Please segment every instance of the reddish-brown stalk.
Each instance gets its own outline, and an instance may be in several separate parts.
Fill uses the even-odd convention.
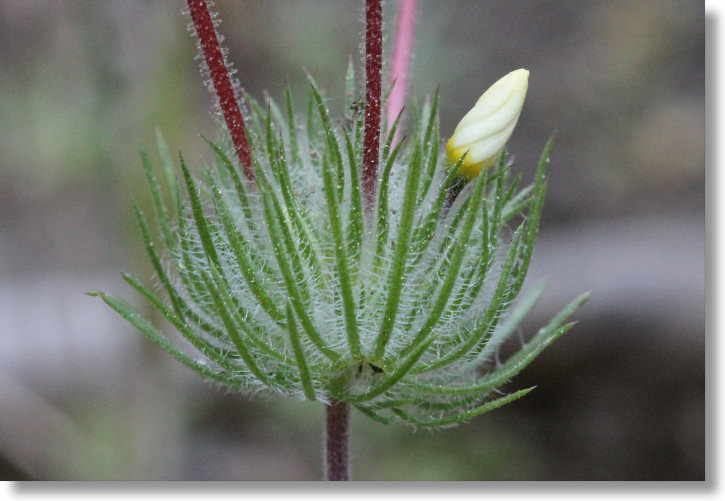
[[[219,100],[219,104],[237,154],[241,162],[245,175],[250,181],[254,180],[254,173],[250,148],[246,137],[245,124],[241,112],[231,81],[228,69],[225,63],[206,0],[187,0],[190,13],[216,94]]]
[[[349,480],[349,464],[348,449],[349,427],[349,404],[332,399],[326,409],[326,429],[325,452],[325,478],[329,481],[345,481]]]
[[[366,211],[370,214],[373,210],[376,188],[379,157],[381,111],[382,50],[382,9],[381,0],[366,0],[366,30],[365,53],[365,75],[366,89],[365,106],[364,145],[362,169],[362,189]]]

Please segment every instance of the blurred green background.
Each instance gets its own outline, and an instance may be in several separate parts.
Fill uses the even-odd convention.
[[[547,203],[528,284],[547,277],[550,291],[521,331],[527,337],[569,298],[592,289],[592,300],[576,315],[580,323],[510,384],[507,389],[538,385],[527,397],[461,427],[431,433],[377,424],[358,414],[353,415],[353,477],[360,480],[703,480],[705,475],[705,247],[704,204],[705,152],[705,14],[703,1],[681,0],[420,1],[409,95],[422,100],[440,86],[442,135],[446,136],[487,86],[507,72],[523,66],[532,72],[523,114],[509,146],[525,179],[531,179],[541,149],[551,133],[557,131]],[[171,148],[195,165],[212,158],[199,135],[217,136],[180,0],[160,2],[143,0],[0,0],[0,479],[321,479],[322,410],[319,405],[261,396],[248,397],[221,392],[200,381],[153,347],[85,289],[109,290],[139,302],[119,276],[120,269],[151,277],[130,212],[130,196],[149,202],[137,154],[140,144],[153,150],[155,127],[161,128]],[[306,95],[303,67],[327,87],[333,112],[343,112],[343,79],[348,58],[361,62],[362,1],[217,1],[223,32],[241,83],[252,95],[280,97],[286,78],[300,98]],[[385,3],[387,44],[390,48],[397,1]]]

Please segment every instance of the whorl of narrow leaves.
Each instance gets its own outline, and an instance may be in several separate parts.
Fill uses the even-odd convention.
[[[498,389],[573,325],[566,320],[588,297],[578,296],[512,356],[485,373],[483,363],[498,359],[499,347],[536,303],[544,288],[538,284],[518,300],[531,258],[546,190],[545,174],[552,141],[545,147],[532,185],[519,189],[520,176],[511,176],[504,151],[490,168],[465,186],[451,205],[450,190],[462,162],[450,167],[439,151],[436,99],[423,111],[418,125],[406,141],[393,145],[397,121],[383,142],[380,173],[374,185],[375,203],[369,216],[362,208],[364,143],[364,120],[355,114],[340,127],[332,121],[323,96],[312,79],[307,129],[296,123],[291,94],[287,89],[283,109],[271,101],[263,106],[251,99],[250,157],[257,176],[254,181],[239,173],[245,169],[219,145],[209,141],[216,163],[196,173],[180,158],[182,186],[177,183],[171,158],[161,138],[158,142],[163,174],[159,183],[146,152],[141,159],[151,190],[152,212],[150,218],[136,205],[137,222],[159,286],[156,292],[128,274],[123,277],[185,339],[184,346],[142,317],[129,303],[109,294],[95,293],[148,338],[209,381],[240,391],[268,390],[309,400],[346,402],[380,422],[402,421],[415,426],[451,426],[526,395],[530,388],[502,396]],[[502,236],[516,219],[513,236]]]

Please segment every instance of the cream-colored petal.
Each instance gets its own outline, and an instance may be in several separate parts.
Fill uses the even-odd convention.
[[[475,177],[483,167],[488,168],[509,139],[521,113],[528,86],[529,70],[519,69],[508,74],[497,81],[479,98],[475,105],[460,121],[447,145],[448,158],[451,164],[455,163],[464,153],[468,152],[460,173],[466,177]]]

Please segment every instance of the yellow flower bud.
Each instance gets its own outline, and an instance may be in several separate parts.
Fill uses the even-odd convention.
[[[490,167],[510,137],[519,118],[528,87],[529,70],[519,69],[506,75],[493,84],[478,100],[475,105],[462,119],[456,128],[446,147],[449,162],[453,165],[465,154],[467,154],[458,173],[469,180],[479,175],[482,169]]]

